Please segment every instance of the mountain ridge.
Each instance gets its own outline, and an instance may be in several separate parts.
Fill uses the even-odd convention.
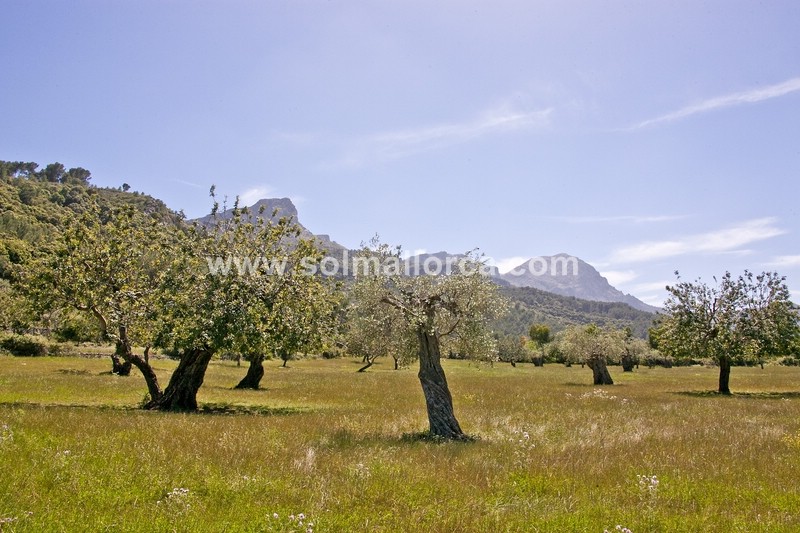
[[[508,272],[499,276],[514,287],[530,287],[562,295],[593,301],[626,303],[637,309],[652,313],[659,311],[658,307],[647,304],[630,294],[626,294],[612,286],[594,267],[576,256],[564,252],[550,256],[540,256],[529,259]]]
[[[501,286],[522,288],[529,287],[560,295],[589,301],[625,303],[638,310],[650,313],[658,312],[659,308],[646,304],[632,295],[624,293],[614,287],[591,265],[576,256],[565,253],[561,253],[551,256],[539,256],[529,259],[503,275],[493,266],[489,266],[489,275]],[[348,249],[336,242],[327,234],[314,234],[300,223],[298,210],[290,198],[262,198],[246,209],[256,217],[261,212],[273,220],[288,216],[299,226],[302,238],[316,238],[324,249],[338,258]],[[406,272],[412,275],[417,275],[422,271],[428,271],[427,265],[444,269],[448,261],[457,261],[466,255],[440,251],[435,253],[423,253],[405,258]],[[216,216],[226,218],[232,216],[233,208],[220,211]],[[194,220],[202,224],[211,224],[212,214]]]
[[[261,214],[270,220],[276,221],[284,217],[289,218],[300,228],[300,237],[306,239],[316,239],[325,250],[331,253],[340,253],[348,248],[332,240],[328,234],[316,234],[307,229],[299,220],[298,210],[290,198],[285,197],[281,198],[267,198],[261,199],[247,209],[251,216],[257,216]],[[192,220],[202,225],[210,225],[214,217],[227,219],[233,216],[233,208],[225,208],[214,215],[210,214]]]
[[[58,241],[58,236],[71,219],[91,204],[97,203],[103,210],[129,206],[165,224],[180,226],[189,221],[179,212],[171,211],[162,201],[143,193],[131,191],[129,187],[103,188],[86,183],[79,184],[48,182],[34,175],[18,175],[4,171],[0,161],[0,196],[2,207],[0,214],[0,297],[9,290],[19,268],[36,254],[49,253],[48,243]],[[497,270],[493,269],[490,273],[502,292],[509,297],[514,311],[499,319],[494,326],[499,333],[511,335],[525,335],[531,323],[538,322],[547,323],[555,332],[571,324],[593,323],[611,327],[631,327],[637,336],[645,336],[653,315],[620,303],[591,302],[527,287],[515,287],[501,278]],[[261,212],[262,216],[290,217],[297,222],[299,212],[289,198],[262,199],[247,210],[254,214]],[[327,255],[349,264],[351,251],[322,234],[316,235],[301,225],[301,234],[305,237],[316,237],[319,241],[327,244]],[[419,265],[425,269],[425,259],[441,261],[444,266],[448,258],[463,258],[464,254],[451,254],[442,251],[432,254],[423,254],[418,257]],[[229,210],[217,214],[225,217],[233,215]],[[405,258],[412,265],[414,258]],[[209,215],[204,222],[211,224]]]

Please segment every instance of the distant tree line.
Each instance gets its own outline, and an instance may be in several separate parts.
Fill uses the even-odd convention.
[[[564,296],[529,287],[503,287],[499,290],[511,303],[511,311],[493,322],[494,329],[502,335],[526,335],[531,324],[538,323],[546,324],[554,334],[572,325],[580,324],[587,325],[593,323],[599,326],[621,329],[630,327],[633,335],[640,338],[647,338],[654,317],[652,313],[638,310],[622,302],[600,302],[583,300],[573,297]]]
[[[81,167],[76,167],[68,169],[62,164],[57,162],[49,164],[39,171],[39,164],[32,162],[20,162],[0,161],[0,179],[5,180],[9,178],[24,178],[36,181],[55,183],[83,185],[87,185],[91,178],[91,172]]]

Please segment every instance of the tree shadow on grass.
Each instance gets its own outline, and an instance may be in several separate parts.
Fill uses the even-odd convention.
[[[405,433],[400,438],[401,442],[411,443],[415,442],[438,443],[438,444],[445,443],[470,443],[479,441],[480,437],[469,435],[465,435],[461,438],[457,439],[447,439],[436,435],[432,435],[429,431],[421,431],[423,432]]]
[[[62,374],[69,375],[73,375],[90,376],[94,375],[90,371],[83,369],[74,369],[68,368],[66,369],[58,369],[57,372]],[[109,370],[106,374],[112,374]]]
[[[730,394],[723,394],[713,390],[703,390],[701,391],[678,391],[673,393],[676,394],[694,397],[703,397],[707,398],[711,397],[730,398],[766,399],[779,400],[800,398],[800,391],[791,391],[783,392],[769,391],[749,392],[745,391],[741,392],[733,392]]]
[[[91,409],[99,411],[120,411],[124,412],[193,414],[200,415],[247,415],[270,416],[285,416],[309,413],[313,409],[302,407],[275,407],[259,405],[241,405],[221,403],[204,403],[199,405],[197,411],[159,411],[143,409],[139,406],[131,405],[96,404],[65,404],[24,401],[16,401],[4,402],[0,401],[0,406],[6,406],[16,408],[68,409]]]
[[[616,380],[613,384],[601,385],[596,385],[591,382],[591,375],[588,380],[584,382],[576,382],[572,381],[563,383],[563,386],[570,387],[577,387],[589,389],[593,389],[606,387],[613,388],[617,389],[623,387],[627,387],[630,385],[627,383],[622,383]]]
[[[339,428],[329,433],[326,437],[323,446],[331,449],[342,450],[376,446],[406,446],[418,443],[444,444],[467,444],[479,442],[480,438],[476,436],[467,436],[463,439],[457,440],[451,440],[433,436],[427,431],[399,434],[373,433],[360,433],[344,428]]]
[[[291,407],[287,406],[279,407],[274,407],[259,405],[242,405],[222,403],[204,403],[199,405],[196,412],[200,414],[229,415],[248,415],[271,416],[284,416],[308,413],[313,410],[305,407]]]

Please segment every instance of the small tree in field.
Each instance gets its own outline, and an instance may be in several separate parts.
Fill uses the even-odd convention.
[[[624,335],[623,348],[620,360],[624,372],[632,372],[634,368],[638,366],[640,360],[647,352],[649,348],[647,341],[643,339],[634,337],[630,327],[624,329]]]
[[[30,298],[45,309],[72,308],[88,314],[96,321],[103,336],[115,344],[115,352],[111,355],[113,372],[120,375],[128,375],[133,364],[144,376],[151,398],[158,399],[161,393],[157,377],[144,355],[134,354],[133,345],[148,346],[153,343],[154,311],[172,247],[170,232],[157,220],[148,218],[129,207],[113,210],[103,210],[91,203],[82,214],[71,220],[54,246],[54,251],[34,262],[22,282]]]
[[[552,340],[550,328],[546,324],[538,323],[536,324],[532,324],[529,330],[529,336],[531,343],[535,345],[540,351],[540,356],[534,359],[535,366],[543,366],[545,357],[545,348]]]
[[[298,351],[313,349],[321,345],[322,337],[333,327],[334,312],[338,299],[332,280],[323,277],[315,271],[323,255],[314,241],[299,238],[300,232],[296,222],[288,218],[275,219],[276,211],[268,218],[262,208],[257,214],[235,206],[230,218],[217,220],[214,232],[227,237],[222,244],[220,261],[237,261],[242,267],[246,261],[250,268],[220,274],[237,278],[222,281],[238,288],[234,298],[225,305],[236,310],[230,316],[234,326],[222,341],[227,350],[243,354],[249,362],[248,372],[236,387],[257,389],[264,374],[263,362],[267,353],[274,353],[286,363]]]
[[[273,353],[283,360],[284,367],[290,358],[299,352],[321,347],[323,337],[334,327],[334,312],[339,299],[333,283],[328,279],[308,270],[320,260],[321,252],[312,241],[301,240],[287,252],[285,265],[270,273],[256,273],[243,282],[252,289],[241,296],[250,310],[250,317],[244,317],[242,327],[233,336],[229,349],[242,353],[249,362],[248,372],[235,388],[258,389],[264,373],[263,362],[267,353]]]
[[[296,354],[321,347],[324,338],[329,337],[335,326],[335,312],[339,302],[339,293],[330,279],[300,270],[296,270],[286,276],[283,289],[276,295],[271,307],[271,312],[262,319],[266,338],[274,351],[283,361],[284,367],[290,358]],[[319,252],[313,243],[307,242],[307,246],[314,246],[314,252],[302,250],[301,246],[292,251],[297,258],[302,254],[305,259],[313,258]],[[300,269],[304,268],[301,258]],[[292,265],[298,264],[292,261]]]
[[[623,336],[620,331],[604,330],[593,324],[586,326],[570,326],[560,333],[558,345],[568,362],[585,364],[593,370],[593,385],[612,385],[613,381],[607,367],[607,358],[621,355],[623,347]]]
[[[798,319],[797,308],[790,300],[790,295],[784,278],[773,272],[764,272],[758,276],[747,271],[736,279],[727,271],[715,288],[699,280],[693,283],[681,282],[667,288],[670,295],[664,306],[666,314],[661,319],[656,332],[659,350],[676,358],[708,357],[716,361],[720,368],[718,393],[730,394],[729,386],[731,367],[735,358],[745,357],[756,358],[786,354],[798,335]]]
[[[498,358],[500,362],[509,362],[511,366],[516,367],[516,362],[530,361],[530,354],[525,337],[520,337],[513,335],[500,336],[497,340]]]
[[[360,274],[357,280],[360,306],[371,310],[375,317],[399,312],[407,332],[416,339],[416,356],[419,362],[418,376],[425,396],[429,425],[429,435],[436,438],[459,440],[467,439],[454,414],[452,399],[441,360],[443,346],[461,354],[474,357],[494,357],[495,351],[494,340],[486,327],[487,319],[503,311],[505,304],[492,281],[481,273],[476,257],[468,258],[449,275],[439,276],[403,276],[399,251],[373,240],[371,247],[362,250],[363,257],[377,259],[369,264],[369,270]]]
[[[351,289],[351,302],[347,309],[347,328],[343,337],[348,353],[362,357],[363,366],[357,372],[364,372],[374,364],[379,357],[391,356],[394,361],[395,369],[412,358],[415,351],[416,338],[411,335],[404,316],[399,310],[390,307],[370,305],[370,301],[364,290],[370,288],[368,284],[358,283]]]

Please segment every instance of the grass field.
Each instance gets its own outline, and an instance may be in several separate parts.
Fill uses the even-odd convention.
[[[800,531],[800,368],[733,368],[731,397],[715,396],[717,370],[706,368],[641,369],[627,374],[611,367],[617,386],[592,388],[590,370],[578,367],[484,366],[444,361],[461,427],[479,439],[471,443],[431,443],[406,437],[427,428],[422,393],[413,368],[394,372],[386,361],[359,375],[355,360],[302,360],[285,369],[269,361],[262,391],[231,391],[246,369],[229,362],[213,362],[199,397],[205,412],[188,415],[138,411],[146,388],[140,375],[124,378],[108,375],[108,359],[63,358],[0,358],[0,531],[541,531],[616,531],[616,525],[640,532]],[[154,363],[165,385],[174,362],[160,360]]]

